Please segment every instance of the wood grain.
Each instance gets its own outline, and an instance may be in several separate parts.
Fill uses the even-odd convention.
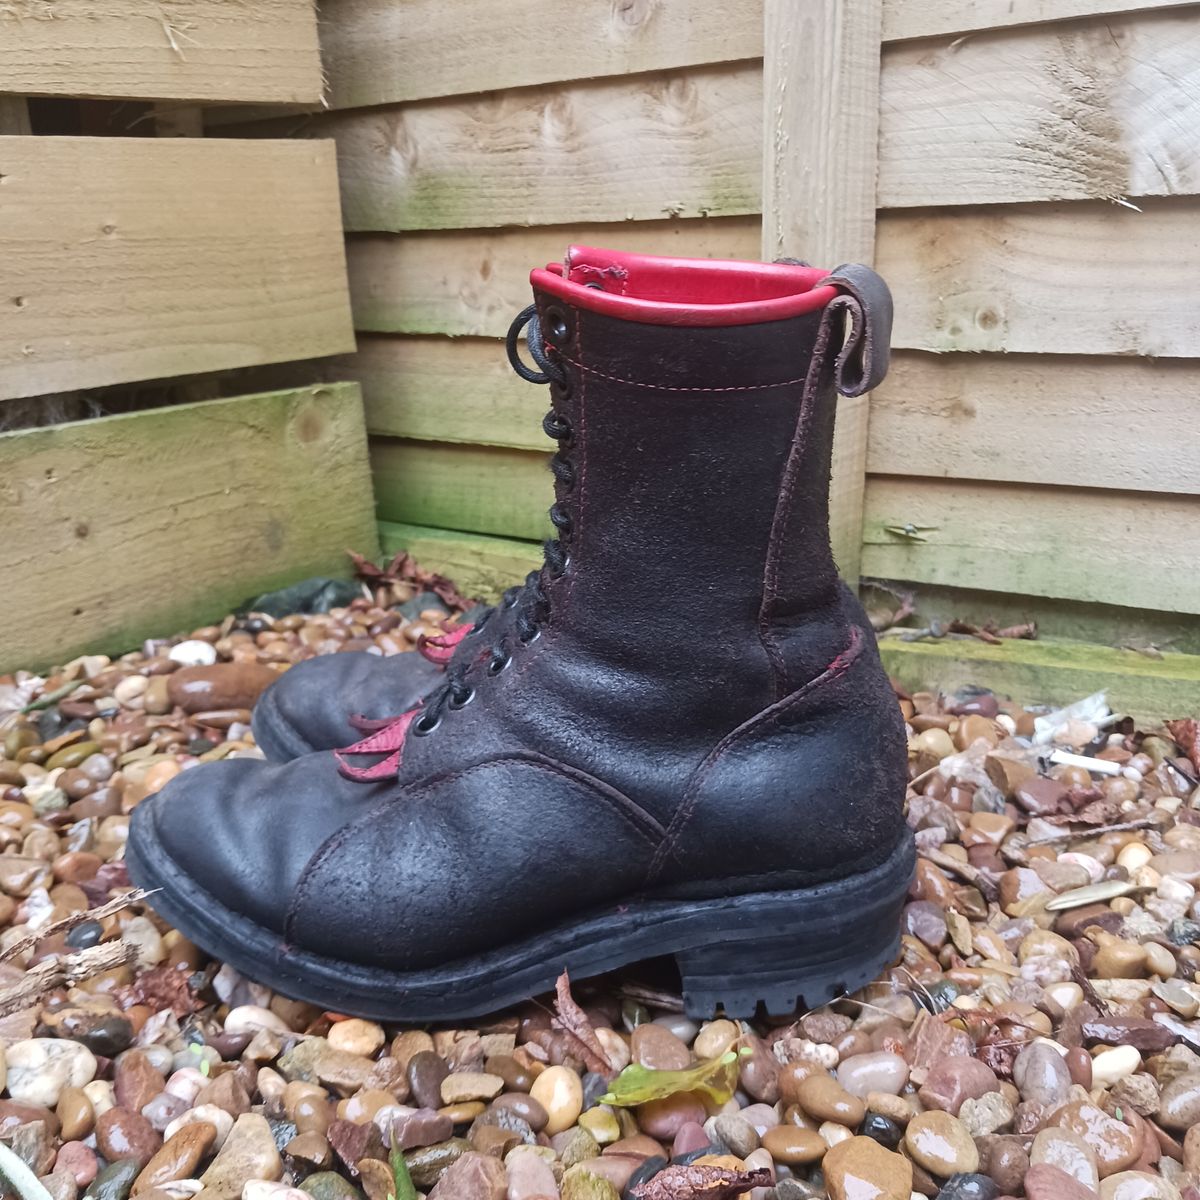
[[[508,362],[503,343],[496,339],[419,337],[364,336],[355,355],[328,361],[332,377],[356,379],[362,387],[369,431],[377,435],[447,442],[461,442],[545,451],[553,448],[540,426],[549,404],[548,390],[518,378]]]
[[[993,351],[1200,358],[1200,200],[1147,200],[1142,213],[1100,203],[1001,207],[940,212],[881,212],[877,243],[877,265],[897,299],[893,347],[942,351]]]
[[[374,555],[377,543],[360,398],[353,384],[211,401],[0,435],[0,525],[4,530],[6,572],[5,620],[0,625],[0,671],[47,666],[83,652],[122,653],[149,636],[168,636],[219,617],[251,596],[313,574],[347,574],[346,547]]]
[[[554,533],[546,512],[554,500],[552,477],[548,469],[549,455],[499,447],[459,445],[374,438],[369,445],[378,511],[381,520],[537,541]]]
[[[884,8],[883,37],[887,41],[958,34],[1021,25],[1070,20],[1082,17],[1107,17],[1166,8],[1187,7],[1178,0],[886,0]]]
[[[390,555],[403,551],[410,553],[422,567],[439,572],[454,580],[461,592],[489,603],[496,602],[504,590],[520,582],[529,571],[539,568],[543,560],[541,544],[384,521],[379,524],[383,553]]]
[[[670,220],[523,229],[354,236],[346,241],[355,327],[362,331],[442,334],[503,337],[514,316],[530,302],[529,273],[532,268],[563,259],[569,244],[609,246],[635,252],[702,257],[755,258],[758,253],[760,223],[757,217],[716,219]]]
[[[321,30],[322,52],[329,78],[329,99],[334,108],[385,104],[418,99],[708,64],[760,56],[762,49],[761,0],[735,0],[724,5],[646,0],[573,0],[549,12],[543,0],[510,0],[499,10],[492,0],[408,0],[403,5],[385,0],[323,0]],[[550,36],[557,50],[545,47]]]
[[[754,62],[615,80],[518,89],[467,99],[427,102],[262,126],[259,131],[283,136],[287,130],[336,139],[346,227],[351,230],[450,229],[758,213],[760,206],[761,69]]]
[[[329,354],[353,349],[332,152],[328,146],[303,142],[248,142],[187,138],[167,139],[0,137],[0,260],[5,264],[0,302],[0,397],[15,397]]]
[[[898,477],[869,476],[866,491],[863,572],[874,577],[1191,613],[1200,612],[1200,579],[1192,567],[1200,553],[1200,497]]]
[[[872,396],[868,470],[874,474],[910,475],[1089,487],[1099,483],[1122,490],[1200,494],[1200,461],[1189,438],[1180,434],[1192,423],[1200,387],[1200,363],[1194,361],[1035,355],[936,355],[902,351],[894,356],[888,378]]]
[[[889,48],[883,62],[879,148],[879,202],[881,207],[980,204],[1200,193],[1200,157],[1196,152],[1196,131],[1200,126],[1200,22],[1194,9],[1042,26]]]
[[[762,256],[767,262],[784,256],[834,265],[849,261],[871,263],[874,258],[882,0],[765,0],[763,203]],[[837,408],[830,494],[830,536],[842,576],[853,586],[858,582],[869,408],[865,396],[843,401]]]
[[[311,0],[256,0],[252,3],[232,3],[227,0],[109,0],[101,6],[90,0],[5,0],[0,5],[0,89],[30,95],[247,102],[316,102],[321,98],[322,84],[315,11]]]

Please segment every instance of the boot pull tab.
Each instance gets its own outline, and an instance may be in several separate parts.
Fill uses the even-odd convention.
[[[845,264],[836,268],[816,286],[836,286],[841,292],[827,307],[827,319],[836,311],[849,313],[850,326],[835,362],[835,383],[839,394],[848,397],[859,396],[875,388],[885,377],[889,362],[893,307],[890,291],[881,277],[868,267],[858,264]]]

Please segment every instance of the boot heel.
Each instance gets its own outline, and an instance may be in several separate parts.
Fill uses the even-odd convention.
[[[900,938],[899,929],[893,926],[881,938],[862,938],[857,945],[846,946],[841,954],[817,958],[810,940],[792,937],[766,937],[732,941],[679,952],[675,956],[681,976],[686,1011],[694,1017],[709,1017],[721,1009],[727,1017],[752,1018],[761,1012],[773,1017],[811,1010],[866,985],[898,957]]]

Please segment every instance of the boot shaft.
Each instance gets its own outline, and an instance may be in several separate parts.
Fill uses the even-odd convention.
[[[532,273],[542,337],[564,374],[552,387],[554,409],[571,433],[561,453],[571,470],[557,472],[555,512],[570,565],[548,588],[553,623],[596,660],[615,659],[631,676],[660,669],[664,657],[689,662],[698,651],[717,657],[715,676],[777,699],[814,669],[844,619],[828,532],[829,477],[835,406],[831,306],[839,296],[822,271],[798,265],[734,263],[645,258],[574,246],[563,265]]]

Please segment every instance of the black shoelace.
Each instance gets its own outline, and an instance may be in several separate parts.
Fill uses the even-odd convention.
[[[557,499],[548,514],[559,536],[544,541],[544,567],[529,574],[523,583],[506,590],[499,605],[486,609],[450,659],[442,685],[427,699],[420,714],[411,725],[413,734],[424,737],[438,727],[446,711],[464,708],[475,696],[476,667],[486,661],[486,675],[495,676],[506,670],[518,648],[533,644],[550,614],[550,599],[546,589],[546,580],[559,578],[569,567],[570,555],[566,544],[572,532],[571,515]],[[568,383],[566,372],[544,340],[535,304],[521,310],[510,326],[506,339],[507,356],[515,372],[526,381],[565,390]],[[574,431],[564,416],[553,406],[543,419],[543,431],[559,445],[549,464],[560,494],[575,487],[575,471],[568,455]],[[527,345],[537,369],[528,366],[520,357],[519,337],[525,330]],[[483,652],[478,639],[488,627],[496,634]]]

